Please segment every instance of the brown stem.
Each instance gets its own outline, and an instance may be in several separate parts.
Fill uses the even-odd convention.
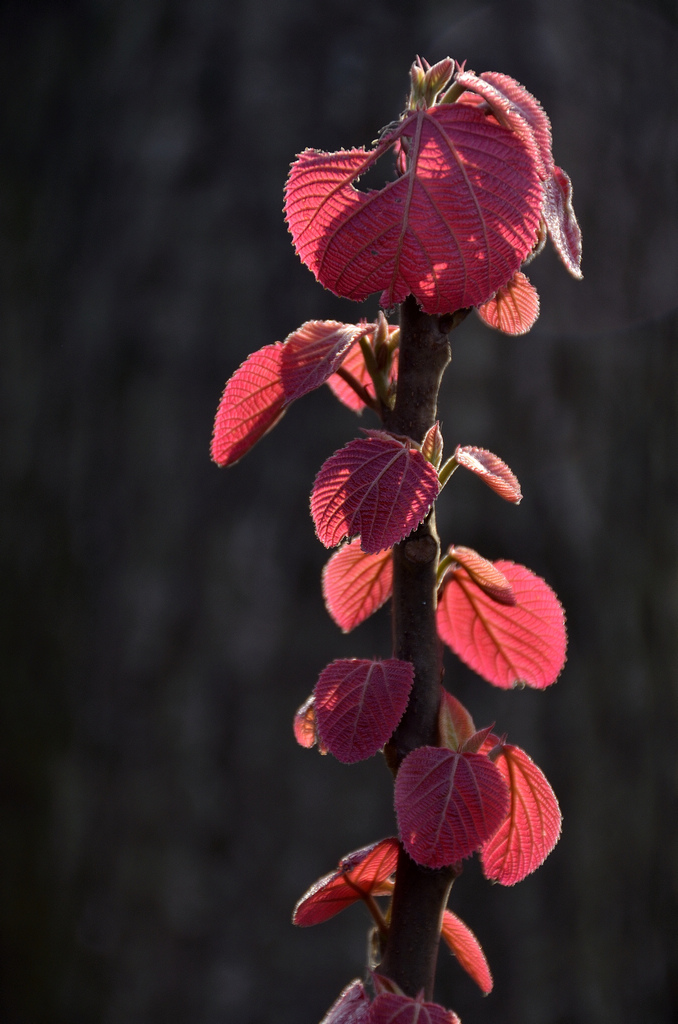
[[[435,618],[437,585],[436,576],[440,546],[433,510],[417,530],[394,548],[393,621],[393,657],[414,663],[414,683],[406,713],[385,751],[387,761],[395,775],[403,758],[416,747],[436,743],[442,662]],[[394,980],[407,995],[415,996],[423,988],[427,999],[432,998],[442,915],[456,872],[454,868],[434,870],[419,866],[402,849],[399,854],[388,939],[379,971]],[[390,432],[406,435],[419,442],[436,420],[438,394],[442,376],[451,358],[447,332],[465,317],[467,310],[444,318],[424,314],[411,296],[401,305],[399,365],[397,395],[394,409],[385,413],[384,425]]]

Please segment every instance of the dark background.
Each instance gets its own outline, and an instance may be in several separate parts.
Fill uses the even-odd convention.
[[[530,336],[506,339],[470,319],[458,330],[440,409],[447,445],[476,444],[495,450],[517,472],[526,498],[517,510],[470,477],[455,480],[438,504],[442,538],[529,565],[556,588],[568,612],[571,654],[563,677],[551,691],[506,693],[490,688],[448,657],[446,678],[483,726],[494,720],[544,768],[562,802],[564,837],[543,868],[514,889],[490,888],[470,860],[450,903],[479,934],[496,977],[495,991],[484,1001],[443,949],[437,996],[471,1024],[667,1024],[677,1016],[678,822],[676,739],[678,723],[678,186],[678,16],[675,2],[510,2],[313,0],[97,0],[0,4],[2,468],[0,1014],[2,1024],[315,1024],[347,981],[363,971],[366,918],[358,907],[313,932],[291,928],[290,911],[303,890],[347,851],[394,832],[390,778],[379,758],[350,768],[294,746],[290,719],[326,663],[336,657],[389,654],[388,611],[343,638],[323,611],[318,575],[326,558],[307,514],[309,489],[321,461],[356,432],[359,422],[324,389],[301,401],[242,464],[221,472],[207,458],[211,423],[223,383],[248,353],[285,335],[307,319],[374,316],[376,299],[357,308],[324,292],[294,255],[280,209],[289,161],[305,146],[329,149],[367,144],[402,108],[413,56],[467,58],[469,68],[511,73],[539,97],[553,120],[556,160],[570,173],[584,238],[584,283],[575,282],[548,251],[529,269],[542,297],[542,316]]]

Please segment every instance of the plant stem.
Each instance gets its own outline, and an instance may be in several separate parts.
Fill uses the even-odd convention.
[[[440,548],[433,509],[424,522],[394,549],[393,618],[393,657],[412,662],[416,672],[408,707],[385,752],[387,762],[395,775],[404,756],[419,746],[437,744],[437,720],[442,672],[442,660],[435,619],[438,563]],[[395,981],[406,994],[414,997],[423,988],[427,999],[432,998],[442,915],[456,871],[453,867],[435,870],[416,865],[401,847],[398,861],[389,933],[380,971]],[[427,430],[435,423],[439,388],[445,370],[451,358],[447,332],[464,318],[466,310],[444,319],[422,313],[411,295],[401,306],[399,368],[395,408],[384,415],[385,429],[421,442]]]

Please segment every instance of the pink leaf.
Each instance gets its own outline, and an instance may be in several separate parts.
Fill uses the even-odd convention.
[[[434,868],[450,865],[473,853],[494,833],[505,817],[509,806],[508,790],[500,772],[486,756],[478,754],[465,754],[437,747],[423,746],[412,750],[402,762],[395,782],[395,804],[401,838],[408,853],[417,863]]]
[[[360,535],[363,551],[373,554],[392,546],[409,534],[425,518],[440,489],[436,469],[425,460],[419,451],[391,436],[379,431],[367,431],[365,438],[351,441],[327,460],[317,475],[311,497],[311,511],[319,539],[327,548],[336,545],[348,536]]]
[[[441,935],[444,940],[462,967],[476,983],[484,994],[489,994],[493,987],[493,980],[486,957],[476,936],[464,922],[449,910],[444,910],[443,917]]]
[[[440,314],[483,303],[510,279],[534,246],[543,196],[534,157],[520,136],[495,123],[471,106],[453,104],[412,111],[370,152],[363,149],[325,153],[307,149],[295,160],[287,182],[285,212],[298,255],[321,283],[336,294],[359,301],[382,288],[381,305],[391,307],[412,293],[426,313]],[[380,190],[361,194],[351,184],[399,139],[408,151],[406,172]]]
[[[568,175],[560,168],[555,166],[552,174],[545,183],[543,210],[543,217],[553,244],[560,258],[572,276],[580,280],[583,276],[580,267],[582,246],[581,233],[572,205],[572,187]]]
[[[314,689],[317,730],[324,745],[337,759],[345,763],[352,763],[375,755],[391,737],[405,710],[414,678],[414,666],[409,662],[392,659],[383,661],[359,659],[341,659],[333,662],[322,671]]]
[[[484,558],[472,549],[462,546],[454,546],[449,549],[449,554],[455,561],[465,569],[473,581],[486,593],[496,601],[508,605],[516,605],[516,599],[511,585],[506,578],[493,563]]]
[[[285,411],[286,402],[280,372],[283,344],[276,342],[253,353],[235,372],[226,384],[216,415],[211,445],[211,458],[220,466],[225,467],[236,462],[269,430],[275,425]]]
[[[325,566],[322,575],[322,590],[328,612],[338,626],[345,632],[349,632],[383,605],[391,595],[393,574],[392,549],[375,554],[367,554],[360,548],[360,539],[356,538],[333,554]]]
[[[359,345],[354,345],[349,349],[342,362],[341,367],[351,373],[358,383],[362,385],[371,397],[375,397],[374,385],[365,364],[363,353]],[[339,375],[335,373],[326,382],[337,398],[350,409],[359,414],[364,410],[365,404],[352,387]],[[394,384],[397,379],[398,361],[398,349],[393,354],[389,377],[390,382]],[[388,328],[391,335],[398,329],[395,325]]]
[[[367,325],[346,324],[333,321],[309,321],[286,338],[281,359],[281,374],[286,400],[290,402],[321,386],[334,372],[342,361],[347,350],[361,335],[366,333]]]
[[[455,451],[454,456],[458,464],[480,476],[486,484],[507,501],[517,504],[522,500],[522,494],[518,480],[506,464],[495,455],[487,450],[471,446],[458,446]]]
[[[498,561],[494,564],[512,586],[516,599],[515,606],[500,605],[477,585],[462,568],[451,574],[438,605],[437,622],[439,636],[467,665],[492,684],[506,689],[521,685],[542,689],[555,682],[565,662],[566,634],[563,609],[554,593],[543,580],[524,567],[508,561]]]
[[[296,741],[301,746],[307,749],[313,748],[317,741],[317,737],[315,717],[314,697],[312,694],[297,710],[294,717],[293,728]]]
[[[393,885],[388,881],[396,868],[399,846],[398,840],[393,837],[367,846],[348,855],[339,862],[338,869],[320,878],[301,898],[296,905],[293,915],[293,923],[300,926],[309,926],[323,922],[359,900],[369,896],[389,895]]]
[[[361,980],[356,978],[343,991],[319,1024],[367,1024],[369,1017],[370,1002]]]
[[[506,885],[513,885],[540,866],[559,840],[561,826],[561,814],[555,794],[542,772],[526,753],[518,747],[504,744],[495,762],[509,788],[511,800],[509,814],[499,829],[481,848],[481,863],[486,877]]]
[[[527,333],[537,320],[539,313],[539,297],[535,288],[522,272],[517,271],[506,285],[498,290],[495,296],[477,308],[476,312],[487,325],[509,335],[521,335]]]
[[[370,1008],[368,1024],[460,1024],[460,1018],[452,1011],[446,1009],[438,1004],[424,1001],[423,996],[412,998],[405,995],[385,992],[377,995]]]

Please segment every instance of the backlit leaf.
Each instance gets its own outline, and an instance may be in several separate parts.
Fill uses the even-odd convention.
[[[340,366],[349,372],[366,390],[371,397],[375,398],[375,388],[366,366],[363,354],[359,345],[355,345],[349,348]],[[365,404],[355,391],[338,373],[334,373],[326,382],[337,398],[350,409],[359,414],[364,410]],[[393,353],[389,376],[389,380],[392,384],[397,380],[398,362],[398,349]],[[393,325],[389,330],[392,335],[398,328]]]
[[[323,569],[322,578],[322,590],[327,610],[337,625],[345,632],[349,632],[384,604],[391,595],[393,574],[392,551],[388,550],[374,554],[367,554],[360,548],[360,538],[356,538],[333,554]]]
[[[367,325],[346,324],[333,321],[308,321],[286,338],[281,359],[281,376],[286,399],[290,402],[321,386],[334,372],[341,363],[348,348],[366,331]]]
[[[543,580],[524,567],[508,561],[496,561],[495,566],[511,584],[516,600],[515,606],[501,605],[486,594],[462,568],[449,576],[437,608],[437,628],[441,639],[471,668],[492,684],[507,689],[521,684],[541,689],[555,682],[565,662],[566,634],[563,609],[554,593]]]
[[[443,914],[441,936],[462,967],[476,983],[484,994],[488,994],[493,988],[493,980],[486,957],[476,936],[464,922],[449,910],[445,910]]]
[[[380,290],[382,306],[391,307],[412,293],[426,313],[440,314],[483,303],[508,281],[535,245],[543,193],[534,158],[522,138],[468,105],[449,104],[408,113],[374,150],[357,149],[328,153],[306,149],[293,164],[286,188],[285,213],[298,255],[323,285],[338,295],[359,301]],[[379,191],[359,192],[352,183],[399,140],[409,155],[404,173]]]
[[[345,763],[352,763],[375,755],[391,737],[406,708],[414,677],[414,666],[409,662],[392,659],[383,661],[360,659],[339,659],[327,666],[320,675],[314,690],[316,723],[318,734],[324,745],[337,759]]]
[[[561,828],[561,814],[555,794],[541,770],[521,748],[505,743],[494,761],[509,787],[511,804],[508,816],[498,830],[481,848],[481,863],[486,877],[506,885],[513,885],[540,866],[557,843]]]
[[[370,1003],[361,979],[354,979],[343,991],[319,1024],[368,1024]]]
[[[522,494],[518,480],[506,464],[497,456],[487,450],[471,446],[458,446],[453,456],[460,465],[481,477],[485,483],[504,499],[513,503],[518,504],[522,499]]]
[[[275,425],[285,411],[286,401],[281,378],[281,358],[283,346],[279,341],[254,352],[235,372],[227,382],[219,404],[215,420],[211,445],[211,458],[220,466],[224,467],[237,462],[269,430]]]
[[[321,468],[316,478],[311,497],[311,511],[319,539],[327,547],[335,546],[345,538],[360,535],[362,549],[369,553],[376,553],[394,545],[405,537],[423,521],[439,491],[438,477],[435,468],[425,460],[418,450],[381,431],[368,431],[366,438],[353,440],[329,458]]]
[[[560,168],[555,166],[553,173],[545,183],[543,210],[543,216],[550,236],[557,253],[569,272],[578,280],[583,277],[580,267],[582,246],[581,232],[572,206],[572,186],[568,175]]]
[[[341,860],[337,869],[316,881],[296,904],[293,914],[293,923],[300,926],[310,926],[324,921],[366,896],[390,895],[393,886],[389,879],[396,869],[399,844],[394,836],[353,852]]]
[[[317,735],[315,717],[314,697],[312,694],[297,710],[294,717],[293,728],[296,741],[301,746],[308,749],[312,748],[317,742]]]
[[[438,714],[439,744],[453,750],[459,750],[475,733],[475,726],[471,715],[461,702],[441,686],[441,697]]]
[[[515,605],[516,599],[511,585],[504,575],[497,568],[495,564],[484,558],[472,549],[462,546],[454,546],[449,549],[449,555],[460,565],[465,569],[473,581],[492,598],[502,604]]]
[[[410,752],[402,762],[395,781],[395,804],[401,838],[407,852],[419,864],[434,868],[450,865],[473,853],[494,833],[505,817],[509,806],[508,790],[500,772],[486,756],[478,754],[466,754],[438,747],[422,746]]]
[[[537,320],[539,313],[539,297],[536,289],[522,272],[517,271],[508,283],[497,291],[496,295],[477,308],[476,312],[487,325],[509,335],[521,335],[527,333]]]
[[[438,1004],[424,1001],[423,994],[415,999],[402,994],[384,992],[377,995],[371,1006],[367,1024],[460,1024],[460,1018],[452,1011],[446,1009]]]

